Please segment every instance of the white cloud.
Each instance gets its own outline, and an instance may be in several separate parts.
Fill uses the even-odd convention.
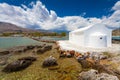
[[[72,31],[71,30],[79,29],[78,28],[87,26],[92,24],[101,23],[101,22],[108,25],[109,26],[116,27],[120,26],[120,1],[119,1],[113,6],[112,10],[114,10],[114,12],[111,16],[102,18],[102,19],[94,17],[90,18],[85,18],[83,17],[86,13],[83,13],[83,16],[81,15],[82,16],[71,16],[61,17],[57,16],[57,14],[52,10],[48,11],[46,7],[39,1],[37,1],[36,4],[32,2],[31,1],[30,6],[32,6],[32,8],[28,8],[28,7],[24,5],[18,6],[10,5],[6,3],[0,3],[0,21],[9,22],[17,25],[22,27],[29,28],[39,29],[37,28],[49,30],[50,29],[61,29],[65,30],[64,29]]]
[[[112,15],[108,17],[104,17],[102,21],[102,22],[112,28],[120,28],[120,1],[119,1],[112,7],[112,11],[113,9],[114,11]]]
[[[0,3],[0,21],[9,22],[17,25],[22,27],[29,28],[40,28],[47,29],[46,25],[45,27],[43,26],[47,24],[47,22],[52,22],[56,20],[57,18],[57,16],[55,12],[51,10],[52,11],[48,11],[44,5],[41,5],[43,4],[39,1],[38,0],[36,4],[32,3],[31,4],[32,8],[31,8],[26,7],[28,6],[22,5],[22,7],[21,7],[10,5],[6,3]]]
[[[120,10],[120,1],[118,1],[112,8],[112,10]]]

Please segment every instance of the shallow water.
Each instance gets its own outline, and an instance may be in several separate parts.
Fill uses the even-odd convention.
[[[117,40],[120,40],[120,36],[113,36],[112,39],[115,40],[113,39]]]
[[[39,44],[40,42],[34,40],[26,37],[0,37],[0,48],[4,49],[5,48],[11,48],[17,46],[31,45],[34,44]]]
[[[35,44],[40,44],[40,42],[34,40],[26,37],[0,37],[0,48],[4,49],[5,48],[10,48],[18,46],[30,45]],[[63,40],[69,40],[69,36],[68,35],[65,37],[41,37],[42,40],[56,40],[54,41]],[[112,39],[115,39],[120,40],[120,36],[113,36]]]
[[[54,41],[63,40],[69,40],[69,36],[68,35],[64,37],[50,37],[46,36],[40,38],[43,40],[56,40]]]

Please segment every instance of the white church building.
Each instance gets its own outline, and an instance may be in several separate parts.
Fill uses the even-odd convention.
[[[86,27],[75,30],[70,32],[69,35],[69,40],[58,41],[59,45],[61,49],[69,50],[73,50],[80,51],[88,49],[88,51],[92,51],[90,50],[93,49],[93,52],[95,48],[97,51],[101,50],[105,51],[110,49],[109,48],[113,49],[115,50],[113,46],[112,45],[112,30],[114,30],[110,28],[104,24],[99,23],[97,24],[91,25]],[[119,46],[116,46],[117,50],[118,49],[117,47]]]
[[[97,24],[93,25],[83,28],[73,31],[69,33],[69,41],[74,44],[80,46],[89,47],[98,48],[107,47],[111,47],[111,35],[112,37],[111,33],[112,35],[112,30],[110,29],[106,26],[102,24]]]

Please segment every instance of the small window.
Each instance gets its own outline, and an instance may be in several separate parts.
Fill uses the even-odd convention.
[[[102,37],[99,38],[102,39]]]

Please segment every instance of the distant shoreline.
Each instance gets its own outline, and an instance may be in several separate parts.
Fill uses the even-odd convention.
[[[56,42],[56,40],[44,39],[43,41],[42,39],[32,38],[31,37],[22,37],[22,38],[28,38],[42,43],[42,42],[47,42],[47,43],[55,43]],[[112,39],[112,43],[115,43],[115,44],[120,44],[120,39],[115,39],[115,37],[120,38],[120,36],[112,36],[113,39]],[[14,46],[9,48],[0,48],[0,51],[2,51],[2,50],[6,50],[11,48],[19,47],[19,45],[18,46]],[[17,38],[17,37],[0,37],[0,38]],[[27,44],[27,45],[20,45],[21,46],[33,45],[33,44]],[[50,37],[50,38],[58,38],[58,37]],[[19,36],[18,38],[20,38]],[[48,37],[49,38],[49,37]],[[34,44],[35,45],[35,44]]]

